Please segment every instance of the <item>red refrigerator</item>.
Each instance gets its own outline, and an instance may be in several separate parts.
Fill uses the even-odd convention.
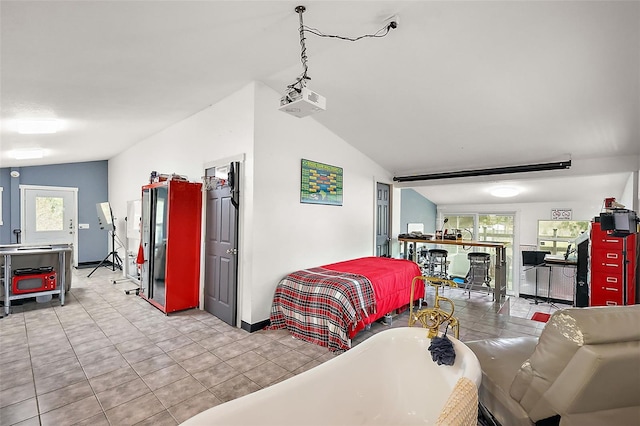
[[[162,311],[166,313],[197,307],[199,302],[202,197],[201,184],[178,180],[168,180],[142,186],[142,248],[144,259],[141,268],[141,287],[140,296]]]

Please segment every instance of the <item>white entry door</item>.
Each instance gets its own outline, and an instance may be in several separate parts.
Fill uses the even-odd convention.
[[[74,244],[74,253],[77,249],[77,188],[20,185],[21,197],[21,243],[26,244]],[[77,267],[77,255],[74,255],[74,263]]]

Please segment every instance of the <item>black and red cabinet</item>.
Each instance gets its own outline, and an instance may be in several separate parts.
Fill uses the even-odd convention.
[[[615,237],[601,229],[601,225],[597,220],[591,223],[590,248],[590,306],[599,306],[631,305],[636,303],[636,240],[637,234],[630,234],[625,237]]]
[[[199,302],[202,198],[202,184],[178,180],[167,180],[142,187],[142,237],[141,242],[144,259],[141,268],[141,287],[140,296],[162,311],[166,313],[197,307]]]

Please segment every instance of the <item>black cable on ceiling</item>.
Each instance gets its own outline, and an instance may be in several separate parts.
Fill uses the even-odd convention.
[[[306,88],[306,82],[311,79],[308,75],[307,53],[305,31],[310,33],[319,37],[332,38],[354,42],[366,38],[379,38],[384,37],[393,29],[397,28],[397,21],[391,21],[382,28],[373,34],[367,34],[353,38],[344,36],[327,34],[322,33],[320,30],[304,25],[303,20],[303,14],[306,10],[305,6],[297,6],[294,10],[299,16],[299,30],[301,50],[301,60],[303,67],[303,73],[297,78],[295,82],[286,87],[290,90],[294,90],[300,93],[305,86]]]

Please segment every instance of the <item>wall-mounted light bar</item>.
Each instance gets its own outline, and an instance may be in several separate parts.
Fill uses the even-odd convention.
[[[397,176],[392,179],[397,182],[406,182],[432,180],[456,178],[472,177],[493,175],[531,172],[567,169],[571,168],[571,160],[564,161],[514,166],[469,170],[458,171],[406,176]]]

